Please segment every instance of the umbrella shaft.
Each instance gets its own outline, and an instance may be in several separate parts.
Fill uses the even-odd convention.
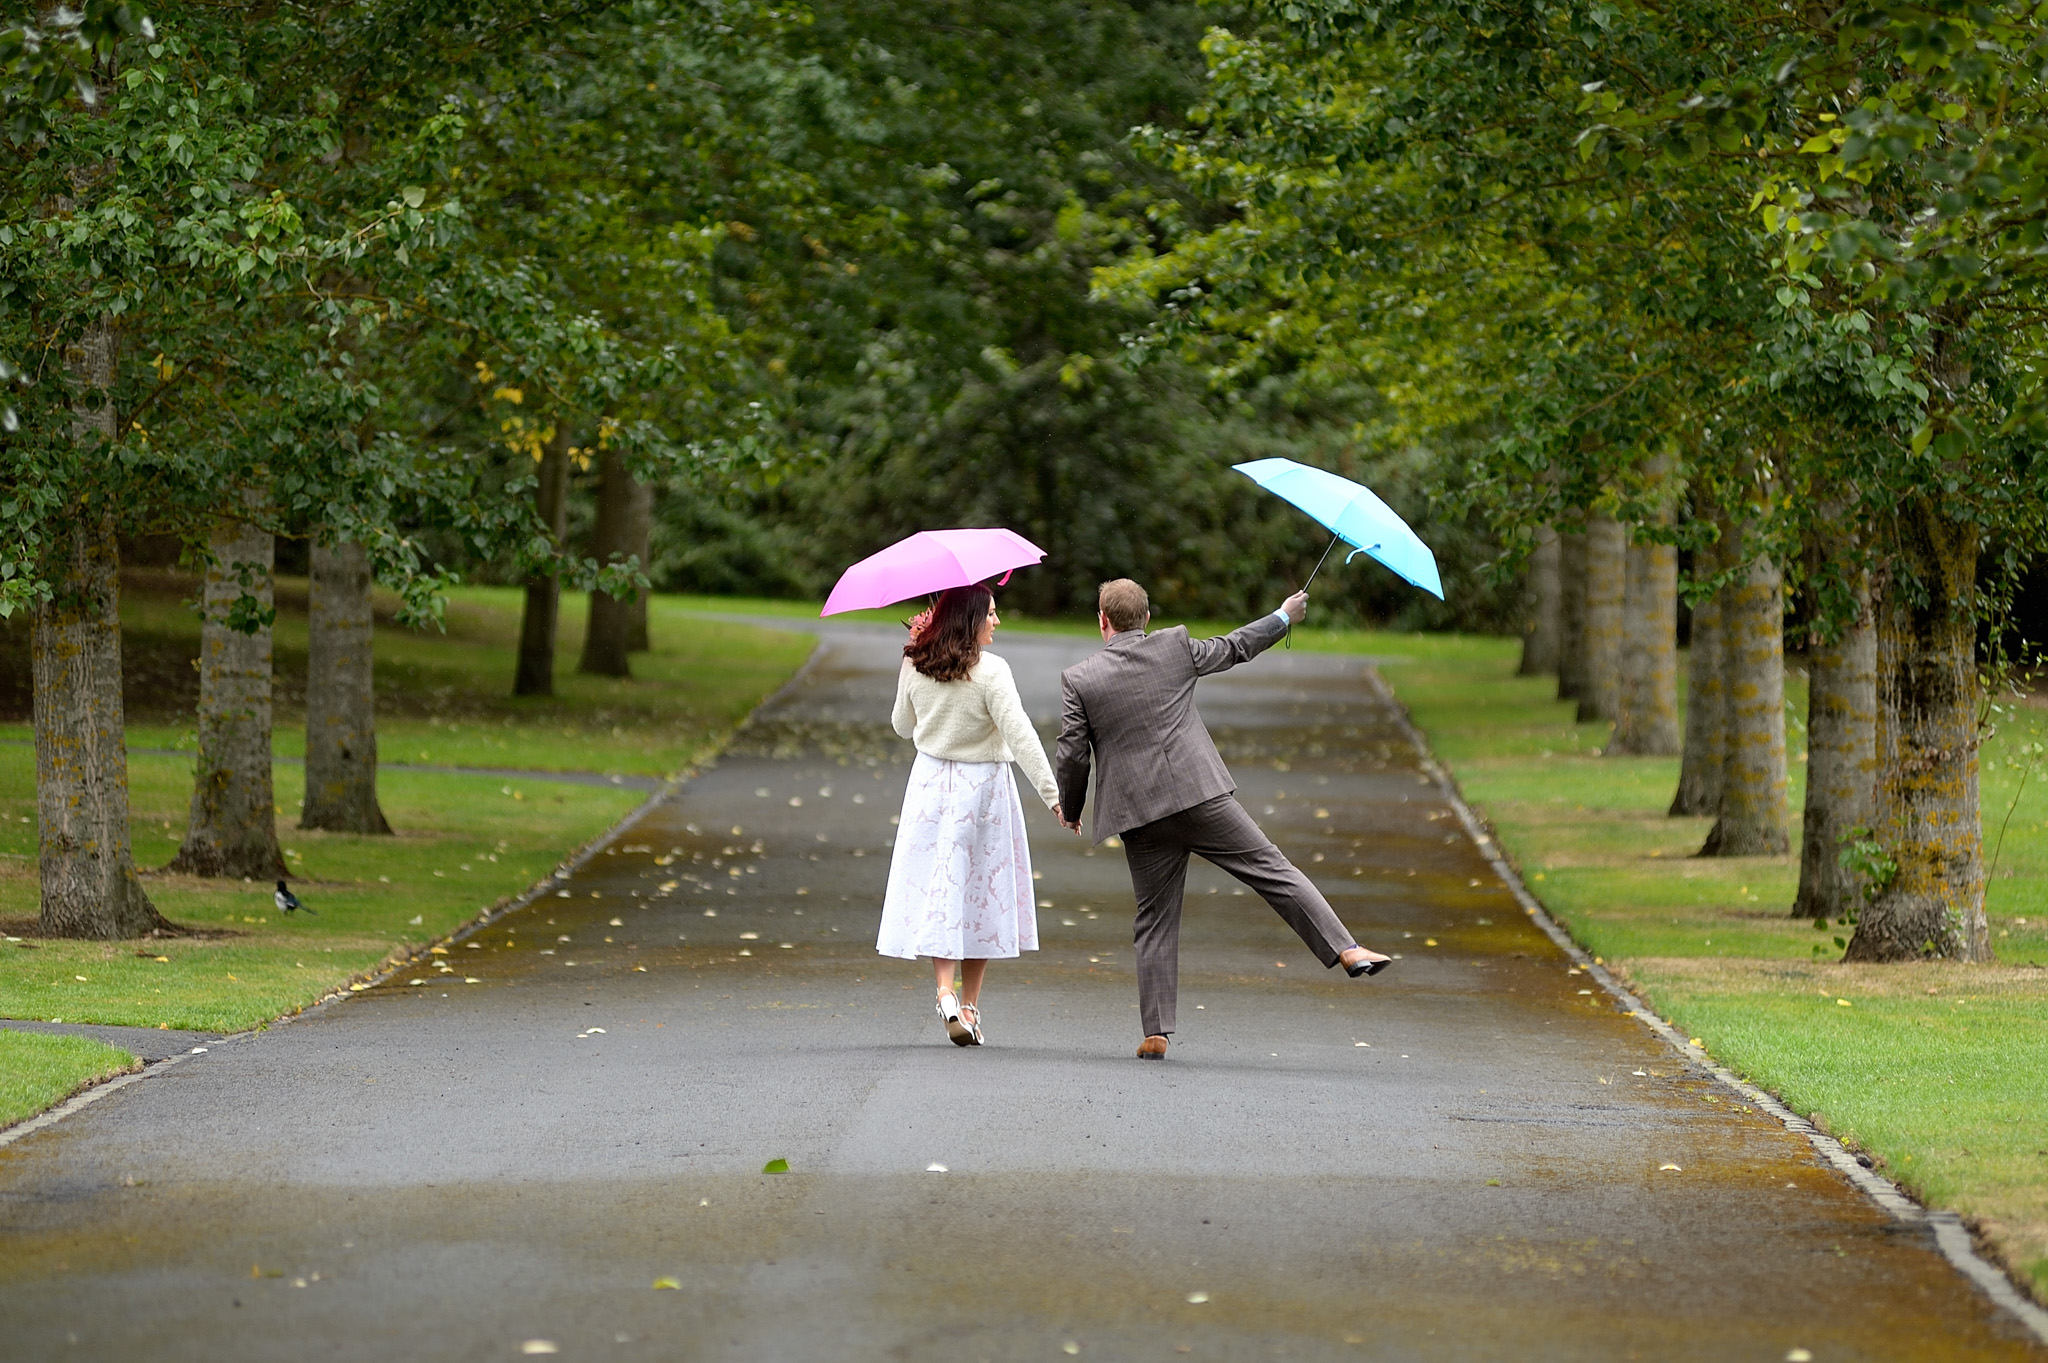
[[[1325,561],[1338,542],[1339,537],[1333,535],[1331,542],[1326,548],[1316,567],[1309,576],[1308,581],[1304,583],[1301,590],[1306,591],[1307,587],[1311,584]]]

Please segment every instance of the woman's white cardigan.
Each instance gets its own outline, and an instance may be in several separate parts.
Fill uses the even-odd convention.
[[[1017,762],[1048,808],[1056,807],[1059,798],[1050,763],[1024,709],[1009,664],[985,649],[965,680],[939,682],[917,671],[908,658],[903,661],[892,720],[896,732],[931,757],[964,762]]]

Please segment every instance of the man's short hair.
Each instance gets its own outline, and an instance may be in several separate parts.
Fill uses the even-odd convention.
[[[1120,578],[1102,583],[1099,589],[1099,609],[1114,631],[1121,632],[1142,628],[1149,617],[1149,601],[1145,590],[1136,582],[1126,578]]]

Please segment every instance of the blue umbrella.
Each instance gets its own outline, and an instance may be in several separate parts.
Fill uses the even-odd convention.
[[[1339,538],[1355,547],[1346,562],[1362,551],[1410,583],[1443,599],[1441,580],[1433,553],[1395,512],[1365,486],[1329,472],[1282,458],[1269,458],[1235,465],[1236,470],[1318,520],[1333,532],[1332,549]]]

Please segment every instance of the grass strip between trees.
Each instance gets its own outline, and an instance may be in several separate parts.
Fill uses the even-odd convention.
[[[1724,1063],[1818,1122],[1928,1204],[1960,1211],[2037,1296],[2048,1300],[2048,958],[2048,782],[2025,770],[2021,746],[2043,738],[2048,711],[2016,705],[1982,749],[1986,857],[2006,827],[1987,895],[1997,965],[1841,965],[1839,929],[1787,917],[1797,881],[1797,842],[1789,857],[1695,859],[1709,821],[1667,818],[1678,759],[1600,756],[1608,725],[1574,723],[1574,706],[1556,702],[1554,678],[1515,676],[1517,644],[1489,638],[1352,635],[1349,645],[1389,657],[1380,669],[1550,912],[1665,1016]],[[1787,681],[1794,815],[1803,765],[1803,689]],[[1302,646],[1345,647],[1345,636],[1323,636]]]
[[[518,623],[518,593],[480,588],[455,594],[446,637],[379,628],[376,646],[383,760],[533,769],[532,778],[389,770],[380,773],[380,800],[398,836],[372,837],[305,831],[295,827],[302,768],[278,764],[279,832],[300,898],[315,912],[284,917],[273,907],[271,885],[144,872],[151,899],[192,936],[116,942],[39,939],[34,748],[20,742],[0,746],[0,973],[0,1017],[225,1032],[247,1029],[298,1010],[443,936],[524,890],[646,798],[640,789],[542,779],[544,770],[672,776],[717,753],[739,721],[809,656],[808,636],[693,618],[673,599],[658,600],[651,626],[654,651],[636,656],[630,681],[577,676],[581,600],[564,630],[556,700],[513,700],[509,694]],[[191,716],[144,703],[130,732],[131,747],[184,750],[130,755],[131,827],[138,866],[159,867],[170,861],[184,832],[192,783]],[[23,1119],[76,1089],[132,1065],[133,1057],[108,1046],[0,1030],[0,1125]],[[131,591],[123,640],[145,659],[197,656],[197,620],[171,596]],[[302,716],[282,683],[277,749],[288,754],[303,744]],[[436,983],[452,990],[475,975],[455,948]],[[304,618],[280,612],[280,635],[299,639],[302,677]],[[21,722],[0,737],[29,737]]]

